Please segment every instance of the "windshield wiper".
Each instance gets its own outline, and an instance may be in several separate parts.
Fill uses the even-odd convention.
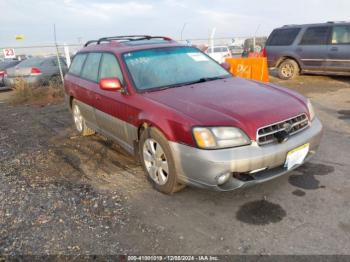
[[[221,76],[217,77],[211,77],[201,78],[195,82],[198,83],[207,82],[216,80],[223,79],[227,78],[227,76]]]
[[[150,92],[155,91],[165,90],[166,89],[178,87],[191,85],[194,84],[207,82],[216,80],[228,78],[230,76],[221,76],[217,77],[209,77],[201,78],[197,80],[187,82],[183,83],[176,84],[162,87],[151,89],[153,90],[149,90]]]

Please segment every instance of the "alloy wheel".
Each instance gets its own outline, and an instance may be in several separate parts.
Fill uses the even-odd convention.
[[[163,149],[159,143],[153,139],[149,138],[144,142],[143,149],[143,157],[144,163],[149,175],[153,181],[159,185],[163,185],[167,183],[169,175],[169,167],[168,162]]]
[[[80,111],[79,107],[76,105],[74,105],[73,110],[73,117],[76,128],[79,132],[82,132],[83,130],[83,118]]]
[[[281,71],[283,75],[287,78],[289,78],[293,76],[294,72],[294,68],[292,64],[287,63],[282,67]]]

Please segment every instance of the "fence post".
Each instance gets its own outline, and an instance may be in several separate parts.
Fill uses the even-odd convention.
[[[56,54],[59,70],[62,83],[62,84],[64,83],[64,79],[62,69],[61,63],[59,57],[59,52],[57,43],[56,34],[56,28],[54,23],[53,28],[54,26],[53,30],[54,28],[54,39],[56,50]]]
[[[65,42],[64,44],[64,50],[66,61],[67,67],[70,67],[71,61],[70,55],[69,48],[66,44]]]

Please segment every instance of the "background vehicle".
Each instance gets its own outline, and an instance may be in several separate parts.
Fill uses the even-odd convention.
[[[6,84],[4,82],[5,70],[16,65],[22,61],[16,60],[6,60],[1,62],[0,63],[0,87],[2,87]]]
[[[139,158],[147,176],[157,190],[166,193],[176,192],[187,184],[222,191],[227,191],[264,182],[285,174],[298,167],[315,154],[322,134],[322,125],[314,113],[310,101],[298,93],[269,84],[265,84],[234,77],[221,66],[198,49],[178,43],[166,37],[136,36],[117,36],[87,42],[84,48],[77,53],[65,78],[66,101],[71,110],[77,131],[83,135],[91,135],[96,131],[114,140],[130,153]]]
[[[327,74],[340,75],[350,75],[350,22],[326,22],[328,23],[299,25],[287,25],[274,30],[271,34],[267,42],[266,49],[269,67],[278,69],[278,74],[281,79],[290,79],[301,73]]]
[[[5,86],[14,86],[16,79],[21,78],[27,83],[31,85],[46,84],[51,80],[59,77],[60,74],[56,55],[51,57],[36,57],[30,58],[21,62],[14,67],[7,69],[5,73]],[[63,73],[65,74],[68,69],[64,59],[60,58]]]
[[[232,56],[241,56],[244,50],[242,46],[232,45],[228,46],[228,47]]]
[[[247,38],[244,42],[243,48],[244,50],[248,50],[250,52],[255,52],[259,53],[265,47],[267,39],[267,37],[256,37],[255,40],[255,48],[254,45],[254,38]]]
[[[227,57],[231,57],[231,53],[228,47],[226,46],[214,46],[213,48],[211,47],[210,46],[206,52],[207,54],[219,63],[223,63]]]

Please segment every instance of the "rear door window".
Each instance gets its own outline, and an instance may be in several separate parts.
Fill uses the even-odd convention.
[[[98,77],[99,67],[101,57],[101,53],[89,53],[84,64],[83,71],[82,69],[81,77],[91,81],[97,82],[98,81]]]
[[[300,28],[289,28],[287,29],[277,29],[272,32],[267,42],[267,45],[270,46],[287,46],[292,45],[296,37],[300,31]]]
[[[87,54],[77,54],[74,58],[70,67],[69,72],[70,73],[79,76],[81,72],[82,68],[82,67],[87,56]]]
[[[321,26],[317,27],[311,27],[306,30],[304,34],[300,43],[300,45],[327,45],[328,43],[329,35],[330,31],[330,27],[328,26]]]
[[[116,57],[112,54],[108,53],[104,53],[102,56],[101,64],[100,69],[100,79],[102,78],[106,78],[117,77],[123,84],[123,76],[118,62]]]
[[[331,42],[333,45],[340,44],[350,44],[350,25],[338,25],[340,26],[335,26],[333,27],[332,38]]]

